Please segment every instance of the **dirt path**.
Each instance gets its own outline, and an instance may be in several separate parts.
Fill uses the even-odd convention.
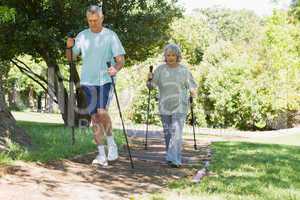
[[[121,150],[120,159],[116,162],[112,163],[106,168],[97,167],[90,164],[93,159],[96,155],[96,152],[74,158],[70,160],[57,161],[44,164],[17,162],[15,166],[6,167],[2,167],[2,175],[6,174],[0,178],[0,199],[10,200],[46,200],[50,199],[69,200],[96,200],[107,199],[111,200],[128,199],[136,195],[154,192],[158,192],[164,190],[167,182],[184,177],[192,178],[200,167],[203,160],[211,159],[207,155],[209,141],[198,141],[198,151],[193,150],[193,142],[188,140],[184,142],[183,159],[183,166],[178,169],[171,168],[165,164],[164,158],[165,154],[163,141],[158,138],[152,138],[149,142],[149,147],[146,152],[139,138],[130,138],[135,168],[131,169],[125,149]]]

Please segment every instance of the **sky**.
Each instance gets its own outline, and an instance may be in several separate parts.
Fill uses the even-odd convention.
[[[276,3],[272,3],[272,0],[179,0],[179,4],[183,6],[186,10],[187,13],[191,12],[193,9],[198,8],[206,8],[211,7],[216,5],[221,6],[227,8],[240,10],[238,9],[245,9],[252,10],[257,14],[261,16],[271,15],[274,8],[278,8],[285,9],[290,5],[291,0],[276,0],[278,1],[277,5]]]

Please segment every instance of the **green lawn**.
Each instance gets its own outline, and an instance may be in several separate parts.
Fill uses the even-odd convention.
[[[217,199],[236,200],[300,200],[300,148],[286,145],[279,145],[261,144],[238,142],[217,142],[212,145],[213,157],[211,164],[209,168],[211,175],[204,178],[200,184],[192,184],[189,179],[184,179],[170,183],[168,191],[161,194],[154,194],[146,198],[151,200],[180,199],[189,199],[198,200],[202,199],[213,200]]]
[[[72,145],[71,134],[71,128],[66,128],[61,124],[38,123],[36,122],[18,122],[18,125],[26,130],[31,137],[33,146],[28,149],[23,149],[19,146],[15,144],[11,144],[8,153],[4,153],[0,154],[0,164],[8,164],[15,160],[20,160],[36,162],[46,162],[52,160],[57,160],[72,157],[79,154],[84,154],[96,150],[96,146],[93,141],[93,138],[91,129],[76,129],[75,133],[76,135],[76,141],[75,145]],[[118,145],[122,144],[124,140],[120,131],[114,131],[115,138]]]

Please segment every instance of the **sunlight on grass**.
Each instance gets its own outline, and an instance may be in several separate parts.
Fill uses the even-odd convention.
[[[75,129],[76,141],[75,145],[72,145],[71,134],[71,129],[59,124],[33,123],[35,122],[18,122],[18,125],[26,130],[26,131],[30,136],[32,140],[32,145],[30,148],[26,149],[21,148],[18,144],[10,144],[9,149],[4,155],[4,153],[0,154],[0,163],[6,163],[12,160],[20,160],[36,162],[46,162],[52,160],[57,160],[61,159],[70,158],[76,155],[81,154],[85,154],[89,152],[96,151],[96,146],[93,141],[93,137],[91,129]],[[120,145],[124,143],[124,139],[119,131],[114,131],[114,134],[117,144]]]
[[[289,145],[300,146],[300,135],[299,133],[297,134],[287,135],[275,137],[265,138],[252,139],[248,139],[249,142],[259,143],[270,144],[276,144]]]
[[[3,165],[11,164],[12,163],[12,159],[6,154],[2,152],[0,154],[0,166]]]
[[[236,142],[219,142],[212,145],[213,154],[213,158],[211,162],[210,169],[211,175],[204,178],[200,184],[193,184],[188,178],[175,181],[169,183],[169,188],[168,192],[153,194],[145,199],[154,199],[157,197],[165,200],[182,199],[188,200],[189,199],[204,199],[211,200],[215,199],[238,200],[293,200],[300,199],[300,148],[283,145],[274,145]]]

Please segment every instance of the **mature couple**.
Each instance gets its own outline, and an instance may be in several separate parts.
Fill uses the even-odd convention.
[[[112,161],[118,159],[118,149],[112,134],[112,123],[107,109],[112,96],[113,89],[111,81],[111,76],[115,76],[120,69],[124,66],[124,59],[125,51],[116,33],[107,28],[103,27],[104,16],[101,7],[94,5],[88,7],[86,14],[89,27],[78,34],[75,39],[71,38],[67,38],[67,47],[66,54],[68,59],[81,55],[83,64],[81,74],[81,87],[82,87],[88,102],[88,111],[91,116],[94,137],[98,150],[98,156],[93,160],[93,164],[98,164],[104,166],[108,166],[108,161]],[[188,93],[194,97],[196,94],[196,84],[191,74],[186,67],[180,64],[181,56],[180,48],[174,44],[168,44],[164,50],[164,58],[165,63],[157,67],[153,74],[149,72],[147,86],[149,88],[158,87],[160,95],[159,104],[160,112],[164,130],[166,142],[166,148],[167,154],[166,159],[168,164],[173,167],[179,167],[181,164],[182,133],[188,106]],[[106,134],[108,154],[106,155],[104,144],[104,137]],[[112,63],[111,67],[107,68],[107,62]]]

